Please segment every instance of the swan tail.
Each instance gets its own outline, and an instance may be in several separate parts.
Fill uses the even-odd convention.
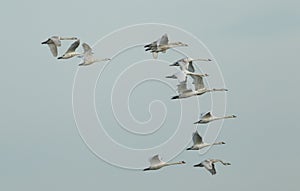
[[[179,96],[174,96],[170,99],[179,99]]]
[[[143,169],[143,171],[147,171],[151,169],[150,168],[147,168]]]
[[[194,165],[194,167],[203,167],[203,164],[201,163]]]
[[[195,122],[192,124],[199,124],[201,122],[199,121]]]

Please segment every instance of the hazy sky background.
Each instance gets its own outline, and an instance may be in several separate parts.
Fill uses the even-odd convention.
[[[100,1],[71,2],[53,1],[8,1],[0,7],[2,67],[1,72],[1,119],[0,148],[1,152],[0,167],[1,190],[116,190],[124,189],[129,190],[171,190],[194,189],[217,190],[299,190],[299,167],[300,154],[298,144],[299,126],[297,122],[299,115],[299,65],[300,23],[299,2],[290,0],[286,1],[253,1],[233,0],[225,1],[207,0],[190,2],[184,1],[110,1],[105,3]],[[73,60],[59,62],[52,57],[48,49],[39,43],[51,35],[76,36],[91,44],[105,35],[121,27],[144,22],[154,22],[174,25],[182,28],[194,34],[206,44],[219,63],[227,86],[230,90],[228,97],[228,112],[237,114],[238,118],[233,121],[226,121],[219,137],[227,143],[224,147],[211,149],[205,156],[221,158],[232,163],[230,167],[217,166],[218,175],[212,176],[202,169],[194,169],[190,166],[202,160],[198,155],[184,152],[173,160],[186,160],[188,165],[166,168],[159,171],[147,173],[122,169],[109,165],[93,155],[83,142],[75,125],[72,109],[72,84],[77,67]]]

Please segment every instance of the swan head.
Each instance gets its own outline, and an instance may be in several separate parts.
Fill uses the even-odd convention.
[[[232,118],[236,118],[238,116],[234,115],[231,115]]]
[[[184,161],[180,161],[179,164],[186,164],[186,162]]]
[[[221,144],[227,144],[225,142],[221,142]]]
[[[112,59],[108,58],[104,58],[103,61],[110,61]]]

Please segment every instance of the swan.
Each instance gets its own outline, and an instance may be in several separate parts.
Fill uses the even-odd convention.
[[[194,123],[195,124],[204,124],[208,123],[212,121],[223,119],[234,118],[238,117],[234,115],[231,115],[220,117],[213,116],[211,112],[207,112],[207,113],[201,115],[201,116],[200,120]]]
[[[83,55],[83,62],[78,66],[83,66],[90,65],[96,62],[104,61],[108,61],[112,59],[109,58],[99,59],[93,57],[93,53],[92,49],[87,43],[83,43],[82,46],[84,51],[82,57]]]
[[[185,150],[199,150],[206,147],[210,146],[217,145],[225,144],[225,142],[219,142],[211,143],[211,144],[203,142],[203,139],[202,138],[197,131],[193,133],[193,137],[192,137],[194,145],[193,143],[193,146],[190,147]]]
[[[201,58],[195,59],[188,57],[184,58],[181,58],[183,59],[177,60],[177,61],[170,65],[168,66],[180,66],[181,71],[182,70],[186,70],[190,72],[195,72],[195,71],[194,67],[192,63],[194,62],[192,61],[211,61],[211,59],[205,58]]]
[[[173,42],[169,43],[168,37],[167,34],[164,34],[162,37],[155,41],[151,43],[144,46],[145,50],[146,51],[150,51],[152,54],[154,59],[157,59],[159,51],[165,53],[168,49],[181,46],[188,46],[188,45],[181,42]]]
[[[58,59],[66,59],[71,58],[75,56],[82,55],[79,53],[75,52],[75,51],[80,44],[80,40],[79,39],[77,40],[71,44],[71,45],[68,49],[62,56],[58,57]]]
[[[179,94],[180,95],[174,96],[170,99],[180,99],[195,96],[201,95],[208,92],[221,91],[229,91],[226,89],[222,88],[218,89],[214,88],[213,89],[209,89],[204,86],[203,77],[201,75],[193,73],[186,73],[189,75],[193,78],[193,82],[195,89],[196,90],[188,89],[186,83],[180,83],[177,90]]]
[[[144,169],[143,171],[153,170],[157,170],[163,167],[168,166],[174,165],[185,164],[185,163],[186,162],[182,161],[171,163],[167,163],[163,161],[162,160],[159,155],[157,155],[153,156],[153,157],[149,159],[150,165],[150,167]]]
[[[60,47],[61,45],[61,40],[77,40],[77,38],[75,37],[65,37],[53,36],[49,38],[45,41],[40,44],[47,44],[49,47],[51,52],[54,57],[57,57],[58,54],[57,47]]]
[[[194,165],[194,167],[203,167],[209,171],[212,175],[215,175],[216,173],[216,171],[214,163],[220,162],[221,163],[226,166],[228,165],[232,165],[231,164],[227,162],[223,162],[222,160],[216,159],[207,159],[198,164]]]

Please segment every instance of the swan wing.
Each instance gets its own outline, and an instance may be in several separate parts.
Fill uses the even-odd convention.
[[[168,37],[167,34],[165,34],[160,38],[159,42],[159,46],[163,45],[167,45],[169,40],[168,41]]]
[[[193,133],[193,137],[192,137],[194,145],[196,144],[200,144],[203,143],[202,140],[202,138],[197,131]]]
[[[203,164],[206,169],[213,175],[217,174],[216,173],[215,165],[213,163],[209,162],[206,162]]]
[[[191,72],[195,72],[194,66],[193,65],[191,60],[188,64],[188,66],[187,70]]]
[[[174,74],[178,80],[180,82],[178,83],[185,82],[187,79],[187,77],[185,73],[181,71],[178,72]]]
[[[54,57],[57,57],[58,54],[57,47],[54,43],[48,44],[49,47],[51,52]]]
[[[179,94],[183,94],[188,92],[192,92],[192,90],[187,88],[187,82],[185,81],[181,82],[177,85],[177,90]]]
[[[206,113],[201,116],[202,120],[204,118],[208,118],[212,117],[212,115],[210,111]]]
[[[195,87],[195,90],[203,89],[204,87],[203,77],[199,76],[201,75],[194,74],[190,74],[190,75],[193,79],[193,83]]]
[[[59,37],[57,36],[53,36],[50,38],[53,43],[58,47],[62,46],[61,45],[61,42]]]
[[[87,43],[83,43],[82,45],[84,52],[84,54],[89,53],[93,54],[92,53],[92,49]]]
[[[149,161],[151,165],[152,167],[152,165],[156,165],[162,163],[162,160],[161,160],[159,155],[158,154],[149,159]]]
[[[156,52],[152,52],[153,58],[156,59],[158,58],[158,53]]]
[[[80,45],[80,40],[75,40],[77,41],[73,42],[66,52],[66,53],[75,52],[76,48]]]

